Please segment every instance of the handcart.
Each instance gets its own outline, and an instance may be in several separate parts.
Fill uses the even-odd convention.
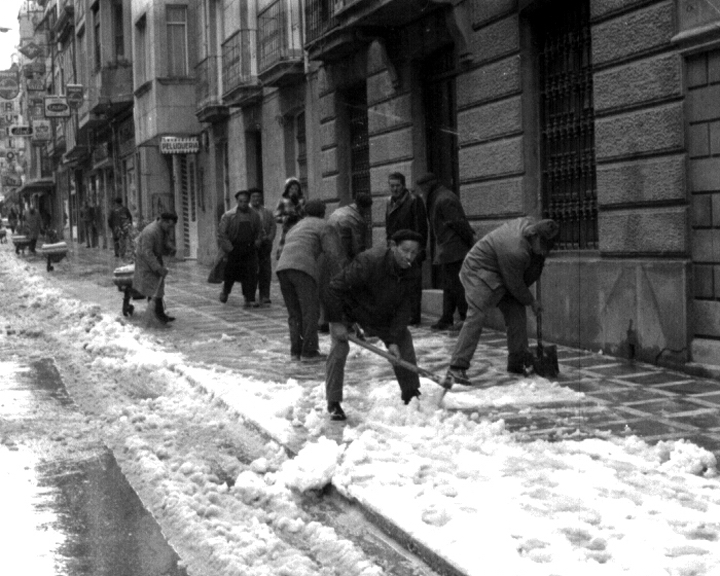
[[[113,275],[113,282],[123,294],[122,312],[125,317],[134,315],[134,305],[130,302],[133,300],[143,299],[144,295],[135,290],[132,286],[135,264],[129,264],[115,269]]]
[[[57,263],[63,260],[67,256],[68,248],[67,243],[63,241],[50,244],[44,244],[39,250],[40,254],[46,258],[47,262],[46,270],[49,272],[54,270],[53,263]]]
[[[16,254],[20,254],[21,250],[24,256],[25,251],[28,247],[30,243],[30,239],[25,235],[18,235],[12,235],[12,240],[15,247]]]

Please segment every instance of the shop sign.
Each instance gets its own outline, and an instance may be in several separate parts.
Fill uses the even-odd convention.
[[[0,98],[7,100],[12,100],[18,96],[19,92],[19,75],[16,68],[12,68],[8,70],[0,71]]]
[[[27,92],[41,92],[45,90],[45,80],[41,78],[31,78],[26,81]]]
[[[46,71],[46,66],[44,61],[36,61],[24,65],[23,68],[24,73],[27,78],[31,78],[35,75],[45,75]]]
[[[200,146],[199,141],[197,137],[171,137],[167,136],[161,138],[160,147],[160,152],[163,154],[195,154],[199,152]]]
[[[8,128],[8,135],[15,137],[27,137],[32,136],[33,132],[32,126],[28,125],[13,125]]]
[[[9,174],[2,175],[2,182],[3,186],[8,187],[17,187],[22,186],[22,182],[21,177]]]
[[[63,117],[65,118],[70,117],[70,108],[67,101],[67,98],[63,96],[46,96],[44,100],[45,116],[47,118],[56,118]]]
[[[28,100],[28,115],[32,120],[39,119],[44,119],[45,115],[44,105],[44,101],[43,97],[29,97]]]
[[[39,56],[42,52],[42,48],[32,40],[26,44],[18,49],[18,51],[29,59],[33,60]]]
[[[84,90],[83,85],[77,84],[67,84],[66,87],[65,92],[68,104],[71,109],[75,110],[79,109],[82,105],[84,100]]]
[[[31,141],[41,143],[46,142],[51,140],[51,121],[42,119],[40,120],[33,120],[32,125],[33,132],[32,134]]]

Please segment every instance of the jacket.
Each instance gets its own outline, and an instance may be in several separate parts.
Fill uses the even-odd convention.
[[[262,226],[263,236],[263,244],[271,246],[275,238],[277,230],[277,224],[273,212],[261,205],[256,211],[260,217]]]
[[[327,223],[335,232],[339,246],[341,259],[340,268],[345,265],[361,252],[368,248],[368,232],[367,223],[355,205],[351,204],[337,209],[329,216]]]
[[[321,268],[320,258],[323,254],[332,259],[338,259],[337,245],[332,238],[332,231],[328,226],[326,221],[322,218],[306,216],[288,231],[285,240],[285,244],[276,267],[276,272],[287,270],[297,270],[307,273],[319,284]]]
[[[124,229],[127,226],[132,225],[132,215],[127,207],[118,205],[112,209],[108,218],[108,225],[113,232]]]
[[[390,197],[387,202],[385,223],[388,243],[395,232],[404,229],[408,229],[417,232],[422,236],[423,240],[421,247],[423,250],[418,258],[418,262],[424,260],[424,250],[427,244],[428,232],[428,227],[427,214],[424,201],[421,196],[406,189],[401,195],[397,203]]]
[[[386,345],[397,343],[401,333],[407,328],[411,318],[412,290],[421,273],[419,267],[413,266],[407,270],[402,270],[397,266],[390,248],[379,246],[362,252],[347,266],[331,279],[327,292],[326,313],[329,322],[356,322],[366,329],[379,329],[388,334]]]
[[[133,282],[133,289],[148,297],[154,294],[160,282],[164,265],[163,256],[172,254],[176,250],[169,233],[164,232],[160,225],[160,221],[156,220],[145,227],[136,238],[135,268]]]
[[[248,212],[243,212],[236,208],[225,212],[221,218],[218,230],[217,239],[219,248],[228,256],[234,249],[248,249],[252,247],[246,245],[256,243],[263,238],[263,228],[261,219],[258,213],[252,208],[248,208]],[[240,232],[242,222],[249,222],[251,227],[249,240],[241,243]],[[246,244],[242,246],[239,244]]]
[[[484,236],[470,249],[461,268],[460,279],[469,293],[482,281],[492,289],[503,288],[523,305],[531,305],[534,298],[528,287],[540,277],[544,264],[544,258],[535,255],[526,236],[527,229],[535,222],[532,218],[522,217],[507,222]]]
[[[463,260],[474,243],[474,232],[468,221],[459,198],[449,189],[441,185],[437,185],[429,192],[427,206],[430,223],[435,239],[435,252],[433,264],[445,264]]]
[[[33,213],[27,213],[25,220],[25,225],[27,232],[28,238],[33,239],[37,239],[39,236],[42,229],[42,219],[40,215],[37,210]]]

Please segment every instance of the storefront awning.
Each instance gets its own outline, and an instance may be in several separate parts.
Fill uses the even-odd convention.
[[[55,186],[55,182],[53,178],[44,178],[26,182],[19,190],[20,196],[27,197],[38,192],[39,194],[52,192]]]

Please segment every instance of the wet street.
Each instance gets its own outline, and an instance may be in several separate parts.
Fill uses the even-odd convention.
[[[0,524],[0,540],[4,549],[2,573],[35,576],[75,576],[92,574],[98,576],[185,576],[185,570],[178,566],[178,557],[165,540],[160,528],[126,480],[113,457],[70,400],[52,361],[44,358],[17,359],[0,361],[0,466],[3,489],[0,493],[0,507],[3,511],[3,520]]]

